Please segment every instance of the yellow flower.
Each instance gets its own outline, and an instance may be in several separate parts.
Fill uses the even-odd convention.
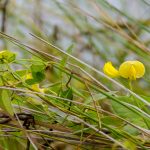
[[[45,90],[39,87],[39,84],[34,84],[32,85],[31,86],[32,90],[35,90],[33,91],[44,93]]]
[[[127,61],[123,63],[122,63],[119,68],[119,70],[118,70],[113,67],[111,62],[107,62],[104,66],[103,70],[105,74],[112,78],[115,77],[122,76],[120,77],[126,78],[132,80],[136,80],[136,78],[140,78],[144,75],[145,71],[145,67],[144,66],[141,62],[137,61]]]
[[[112,78],[120,76],[119,75],[119,74],[118,70],[114,68],[111,62],[107,62],[107,64],[106,62],[103,68],[103,70],[105,74]]]
[[[31,73],[28,73],[25,78],[27,79],[25,80],[32,79],[33,78]]]
[[[145,67],[144,66],[141,62],[137,61],[127,61],[123,63],[122,63],[119,68],[119,75],[122,77],[127,78],[131,80],[136,80],[136,78],[140,78],[144,75],[145,71]]]

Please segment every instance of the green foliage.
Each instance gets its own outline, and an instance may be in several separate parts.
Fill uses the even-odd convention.
[[[61,90],[60,97],[69,99],[70,100],[74,99],[73,98],[73,92],[71,88],[66,89],[68,90],[62,91]]]
[[[31,70],[33,78],[33,82],[37,83],[36,82],[38,83],[42,81],[43,79],[44,81],[45,76],[44,72],[45,70],[45,66],[43,65],[34,65],[34,63],[31,67]]]
[[[0,98],[0,108],[4,109],[9,115],[13,116],[14,113],[13,108],[11,102],[11,96],[12,92],[10,90],[0,89],[0,93],[1,97]]]
[[[15,60],[16,56],[17,55],[9,51],[5,50],[3,51],[1,51],[0,54],[0,63],[10,63]]]
[[[82,138],[78,135],[81,135],[84,140],[86,134],[89,135],[96,131],[95,137],[98,138],[102,135],[97,130],[101,128],[103,135],[103,139],[107,138],[122,147],[131,149],[137,145],[141,147],[145,147],[144,143],[147,142],[146,139],[142,142],[136,137],[142,133],[145,134],[145,131],[149,129],[149,125],[148,109],[144,101],[139,101],[138,97],[122,95],[122,96],[117,95],[117,91],[106,91],[87,78],[78,73],[76,75],[74,68],[70,72],[68,63],[69,59],[68,52],[67,55],[60,63],[49,61],[44,61],[36,57],[32,57],[29,59],[23,59],[24,63],[26,67],[19,70],[13,69],[13,65],[19,61],[16,60],[9,64],[5,63],[7,70],[2,68],[1,79],[2,87],[1,91],[0,106],[4,113],[9,114],[13,119],[17,119],[14,117],[18,112],[24,113],[24,109],[29,111],[34,117],[35,121],[29,125],[30,129],[35,127],[40,129],[41,127],[45,130],[48,130],[48,126],[55,124],[52,128],[57,128],[56,130],[65,130],[71,129],[78,138]],[[46,67],[51,65],[62,74],[57,80],[50,80],[46,77],[47,71]],[[51,75],[55,75],[56,72],[49,70]],[[111,133],[106,138],[105,132]],[[38,136],[42,133],[33,133]],[[82,85],[81,87],[77,85],[77,83]],[[148,97],[143,99],[147,101]],[[133,144],[131,148],[129,143]],[[110,147],[115,147],[114,145],[110,145]],[[43,136],[48,136],[44,134]],[[59,125],[59,129],[57,127]],[[15,139],[16,143],[17,139]]]

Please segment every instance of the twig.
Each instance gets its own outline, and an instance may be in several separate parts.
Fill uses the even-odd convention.
[[[7,7],[9,0],[5,0],[5,1],[2,7],[1,6],[2,12],[2,18],[1,31],[4,32],[5,32],[6,28],[6,17],[7,11]]]

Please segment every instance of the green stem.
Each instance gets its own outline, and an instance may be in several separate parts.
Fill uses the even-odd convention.
[[[129,88],[132,92],[133,91],[132,82],[133,81],[129,80]]]

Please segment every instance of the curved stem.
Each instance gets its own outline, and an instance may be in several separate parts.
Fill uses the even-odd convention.
[[[129,88],[132,92],[133,91],[132,82],[133,81],[129,80]]]

